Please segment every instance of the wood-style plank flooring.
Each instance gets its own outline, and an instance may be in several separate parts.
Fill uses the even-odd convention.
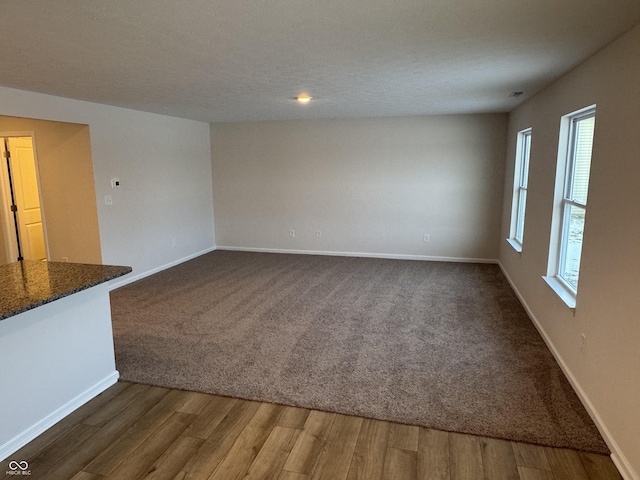
[[[207,479],[216,480],[252,479],[295,480],[413,480],[620,480],[620,476],[609,457],[581,452],[530,445],[318,411],[123,382],[119,382],[54,426],[0,464],[2,478],[18,478],[9,474],[9,461],[29,462],[30,479],[63,480]]]

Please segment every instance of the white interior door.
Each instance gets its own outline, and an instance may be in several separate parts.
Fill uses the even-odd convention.
[[[11,175],[12,179],[15,204],[17,208],[17,214],[22,255],[25,260],[47,260],[39,186],[32,140],[30,137],[9,137],[8,142],[10,157]]]
[[[7,168],[6,153],[7,152],[4,138],[0,137],[0,217],[2,230],[0,255],[1,264],[15,262],[18,257],[17,248],[17,243],[13,213],[11,210],[12,201]]]

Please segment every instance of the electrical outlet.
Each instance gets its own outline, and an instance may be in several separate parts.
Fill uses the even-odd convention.
[[[430,241],[430,234],[424,234],[423,237],[423,242],[425,243],[429,243]]]
[[[174,247],[178,246],[177,245],[177,242],[176,238],[172,238],[171,242],[171,246]]]
[[[586,334],[582,333],[581,336],[581,346],[580,350],[583,355],[586,353],[587,342],[587,338]]]
[[[289,232],[289,237],[294,238],[295,236],[295,229],[290,229]]]
[[[113,205],[113,200],[112,195],[105,195],[104,197],[104,201],[106,206],[110,206]]]
[[[315,235],[316,238],[320,239],[322,237],[322,233],[321,230],[316,230]]]

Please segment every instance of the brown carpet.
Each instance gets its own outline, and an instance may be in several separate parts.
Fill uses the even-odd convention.
[[[608,453],[606,445],[496,264],[492,265],[215,251],[117,290],[111,293],[117,367],[123,380],[305,407],[544,445]]]

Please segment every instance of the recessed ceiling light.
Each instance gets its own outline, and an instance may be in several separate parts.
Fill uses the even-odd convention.
[[[311,101],[312,97],[306,94],[302,94],[297,97],[296,98],[297,101],[302,104],[307,104]]]

